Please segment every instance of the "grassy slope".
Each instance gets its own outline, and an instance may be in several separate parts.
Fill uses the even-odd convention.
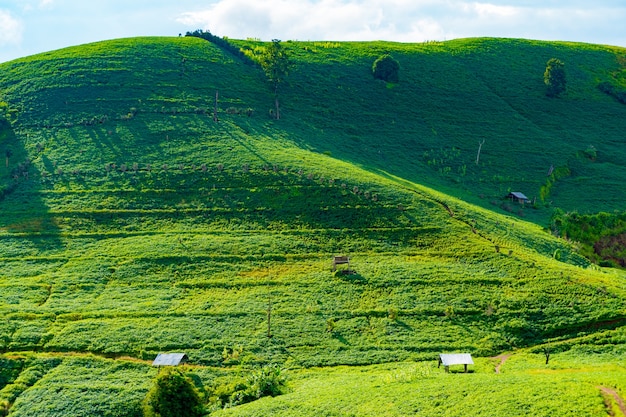
[[[299,65],[283,95],[285,118],[279,124],[265,117],[271,103],[261,74],[201,39],[149,39],[109,41],[35,56],[2,65],[0,88],[14,110],[14,129],[2,139],[13,151],[9,168],[0,167],[8,193],[0,203],[1,302],[0,349],[7,351],[89,352],[151,359],[158,350],[185,350],[196,364],[228,366],[276,361],[292,366],[359,364],[428,359],[441,350],[463,350],[483,355],[548,340],[568,348],[566,341],[620,325],[624,315],[624,276],[573,266],[553,259],[586,265],[570,248],[534,226],[469,205],[416,183],[440,187],[467,198],[481,191],[494,198],[508,187],[540,186],[546,175],[529,169],[574,160],[585,166],[598,166],[575,158],[584,141],[575,134],[586,123],[578,113],[590,106],[606,117],[602,132],[610,132],[624,108],[594,90],[587,71],[580,71],[588,89],[573,86],[566,100],[547,101],[523,66],[516,66],[523,90],[531,91],[532,103],[509,83],[500,84],[474,68],[483,60],[480,51],[498,63],[497,46],[524,55],[533,44],[511,48],[508,41],[458,41],[434,45],[290,43]],[[389,48],[401,62],[403,82],[393,89],[371,80],[367,71],[372,57]],[[0,386],[0,399],[15,401],[15,415],[29,415],[36,396],[54,388],[54,373],[38,386],[41,391]],[[543,150],[522,172],[510,162],[511,145],[530,142]],[[328,271],[331,254],[349,253],[358,275],[337,276]],[[549,55],[559,48],[564,54],[609,57],[591,46],[538,44]],[[475,142],[483,137],[486,115],[491,115],[481,166],[472,165]],[[220,93],[221,123],[213,123],[209,114],[216,88]],[[598,343],[610,354],[622,334],[616,329]],[[568,123],[575,123],[566,143],[546,141]],[[82,376],[84,366],[65,358],[66,374]],[[84,394],[90,403],[112,387],[106,383]],[[268,300],[272,299],[272,339],[266,339]],[[225,113],[226,108],[255,109],[253,117]],[[504,147],[486,147],[506,132],[512,140]],[[28,158],[29,162],[14,181],[8,175]],[[147,371],[140,366],[133,372],[132,381],[140,381]],[[120,390],[129,403],[136,404],[136,394]],[[549,119],[539,111],[561,105]],[[528,216],[541,218],[546,212],[524,209]],[[516,101],[525,114],[501,103]]]
[[[292,121],[300,123],[295,131],[306,132],[303,142],[319,151],[329,150],[337,157],[438,188],[488,208],[493,201],[500,205],[502,197],[510,191],[521,190],[531,198],[537,197],[541,207],[548,204],[582,212],[622,209],[621,185],[625,174],[622,162],[624,157],[623,136],[626,108],[597,89],[599,81],[612,80],[624,70],[624,49],[581,44],[553,43],[498,39],[470,39],[447,42],[409,45],[388,43],[292,43],[292,52],[302,64],[293,74],[290,88],[285,89],[285,105],[293,114]],[[555,56],[567,63],[568,93],[558,100],[545,98],[543,80],[545,62]],[[392,89],[372,79],[369,70],[374,59],[384,52],[390,52],[401,64],[401,82]],[[555,167],[569,167],[571,175],[556,184],[544,202],[539,197],[551,164]],[[550,210],[525,210],[529,219],[545,223]],[[592,144],[598,151],[598,158],[593,162],[579,155]],[[479,167],[475,163],[478,142],[484,140]]]

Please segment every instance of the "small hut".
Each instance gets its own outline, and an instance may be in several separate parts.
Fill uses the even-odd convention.
[[[160,367],[163,366],[178,366],[184,364],[188,361],[188,356],[184,353],[159,353],[152,363],[152,366]]]
[[[464,372],[467,374],[468,370],[467,366],[474,364],[470,353],[461,353],[459,354],[439,354],[438,368],[443,364],[446,372],[449,372],[449,366],[456,365],[464,365]]]
[[[530,199],[529,199],[521,192],[510,192],[507,196],[507,198],[513,200],[511,201],[516,201],[520,203],[521,204],[530,203]]]

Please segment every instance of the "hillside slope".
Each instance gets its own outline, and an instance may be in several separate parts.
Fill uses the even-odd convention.
[[[524,210],[521,215],[544,224],[554,205],[566,211],[592,212],[623,210],[622,186],[624,177],[624,138],[626,106],[598,89],[599,84],[605,82],[615,85],[618,91],[626,92],[626,51],[622,48],[580,44],[500,39],[469,39],[438,43],[413,44],[375,43],[287,43],[298,64],[284,93],[284,107],[293,114],[290,120],[304,136],[301,141],[319,151],[330,151],[337,157],[443,190],[485,207],[502,206],[502,198],[510,191],[521,191],[537,202],[535,210]],[[546,97],[543,76],[547,60],[555,56],[565,62],[568,84],[567,93],[556,99]],[[400,82],[392,87],[374,80],[370,73],[373,61],[384,53],[389,53],[400,62]],[[483,140],[480,159],[476,165],[477,149]],[[241,47],[254,47],[248,42],[240,42]]]
[[[0,350],[14,369],[0,378],[0,399],[12,404],[15,416],[37,414],[35,397],[45,397],[51,410],[102,402],[103,393],[113,389],[122,399],[98,415],[134,415],[145,386],[146,364],[110,364],[83,354],[151,360],[159,351],[185,351],[195,365],[229,367],[277,362],[290,367],[361,365],[402,360],[426,360],[443,351],[469,351],[480,357],[548,342],[567,350],[581,338],[597,336],[599,349],[612,354],[616,340],[623,340],[626,287],[623,274],[593,268],[568,245],[537,226],[479,208],[423,185],[456,190],[458,198],[492,186],[494,175],[518,175],[516,167],[506,166],[508,174],[495,174],[507,149],[485,151],[478,168],[463,160],[480,137],[477,114],[506,113],[493,119],[491,139],[498,137],[520,113],[503,107],[484,82],[468,83],[473,46],[498,44],[493,40],[427,45],[289,43],[298,66],[283,93],[284,120],[274,122],[266,115],[272,98],[260,71],[210,43],[194,38],[139,38],[96,43],[17,60],[0,66],[0,90],[9,104],[11,125],[4,128],[0,148],[13,151],[1,168],[0,271]],[[402,61],[402,82],[393,88],[369,79],[368,63],[378,50],[389,49]],[[122,373],[136,392],[118,383],[68,386],[73,396],[52,400],[64,373],[76,378],[92,366],[104,375]],[[452,85],[441,83],[413,91],[419,70],[438,74],[443,63]],[[537,146],[553,146],[521,130],[531,124],[544,135],[551,131],[536,120],[520,122],[515,140],[535,140]],[[611,121],[623,108],[596,92],[590,95]],[[352,274],[331,272],[331,258],[339,254],[350,255]],[[466,166],[467,181],[447,181],[460,162]],[[583,123],[579,117],[558,115],[560,122]],[[211,118],[217,90],[220,122]],[[16,383],[34,368],[38,370],[28,383]],[[569,155],[581,146],[574,142],[559,155]],[[434,164],[413,155],[423,152],[433,155]],[[512,185],[542,183],[538,176]],[[119,411],[124,398],[131,406],[126,414]],[[582,113],[586,105],[582,98],[576,104]],[[552,105],[537,92],[536,101]],[[543,148],[542,156],[561,147]]]

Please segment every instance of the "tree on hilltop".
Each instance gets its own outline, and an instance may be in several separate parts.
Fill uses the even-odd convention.
[[[283,47],[280,40],[276,39],[273,39],[271,44],[263,52],[259,57],[259,63],[270,83],[274,92],[275,104],[275,112],[274,116],[276,120],[280,120],[280,109],[278,95],[279,86],[284,82],[293,64],[289,57],[287,52]]]
[[[548,62],[544,74],[544,82],[547,87],[546,95],[550,97],[557,97],[566,90],[566,76],[563,62],[555,58],[551,58]]]

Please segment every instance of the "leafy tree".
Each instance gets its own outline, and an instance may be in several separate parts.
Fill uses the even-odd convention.
[[[279,86],[284,82],[290,70],[294,66],[288,54],[281,44],[281,41],[277,39],[273,39],[271,45],[265,49],[259,58],[259,62],[264,72],[271,84],[274,93],[275,103],[275,117],[278,121],[280,118],[280,111],[278,95]]]
[[[566,90],[566,76],[563,62],[556,58],[552,58],[547,63],[546,69],[544,73],[544,81],[547,86],[546,94],[550,97],[557,97]]]
[[[399,72],[400,66],[398,62],[389,54],[385,54],[380,57],[374,61],[372,68],[373,75],[375,79],[379,79],[383,80],[387,82],[396,83],[399,81]]]
[[[154,385],[144,400],[144,415],[147,417],[199,417],[203,415],[203,407],[198,393],[192,382],[179,371],[174,369],[167,369],[159,374]]]

